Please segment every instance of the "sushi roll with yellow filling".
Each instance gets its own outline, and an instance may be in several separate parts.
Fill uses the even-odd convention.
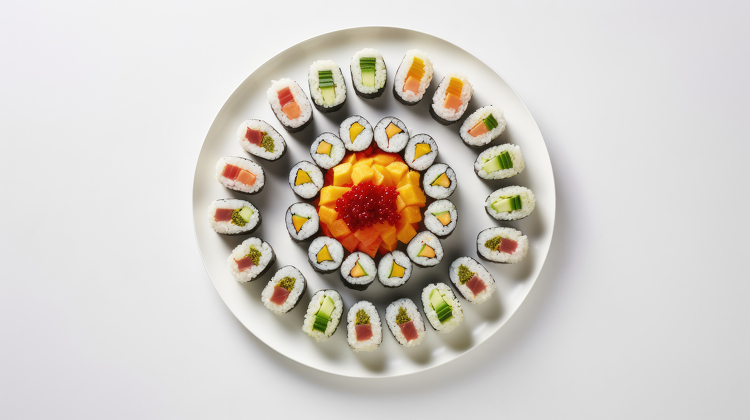
[[[407,51],[396,73],[394,80],[393,92],[396,99],[403,104],[410,106],[416,105],[424,96],[425,92],[429,86],[433,76],[433,66],[431,61],[427,55],[421,51],[416,49]]]
[[[310,151],[310,155],[318,166],[326,170],[330,169],[339,164],[345,156],[346,150],[342,141],[339,137],[334,134],[329,132],[325,132],[318,136],[311,146]]]
[[[285,217],[285,223],[290,236],[296,243],[304,242],[309,240],[318,233],[320,227],[318,214],[316,208],[312,205],[308,203],[295,203],[290,206],[287,211]]]
[[[291,188],[296,195],[304,199],[312,199],[317,196],[324,183],[324,176],[320,169],[314,164],[308,161],[301,161],[292,167],[290,171],[288,181]]]
[[[430,108],[430,114],[435,120],[444,125],[449,125],[455,123],[462,117],[468,106],[473,94],[473,87],[465,75],[458,73],[450,73],[443,78],[438,86],[433,96],[433,102]]]
[[[430,197],[436,199],[444,199],[450,196],[455,190],[457,186],[457,179],[454,170],[448,165],[442,163],[438,163],[431,166],[425,173],[423,180],[423,186],[425,194]]]
[[[427,134],[417,134],[409,139],[409,140],[404,151],[404,162],[412,169],[418,171],[424,171],[433,164],[438,155],[438,148],[437,144],[433,138]]]
[[[373,129],[369,122],[364,118],[358,115],[354,115],[346,119],[341,123],[339,133],[345,148],[350,151],[357,152],[363,151],[370,147],[374,136]]]

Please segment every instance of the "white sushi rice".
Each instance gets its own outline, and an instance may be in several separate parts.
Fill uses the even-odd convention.
[[[332,168],[340,163],[344,157],[346,152],[343,141],[339,137],[334,134],[329,132],[325,132],[318,136],[311,146],[310,151],[311,156],[318,166],[326,170]],[[330,154],[317,153],[318,146],[324,141],[331,145],[331,149]]]
[[[438,148],[437,144],[433,138],[427,134],[417,134],[409,139],[404,154],[404,161],[412,170],[422,171],[431,166],[438,155]],[[421,156],[415,160],[416,148],[418,144],[428,144],[431,150],[430,152]]]
[[[477,251],[480,257],[492,262],[501,263],[517,263],[523,260],[527,254],[529,245],[527,236],[523,235],[520,231],[512,228],[503,227],[487,228],[480,232],[477,238]],[[485,242],[498,236],[513,240],[517,242],[517,249],[512,253],[507,253],[501,252],[496,249],[490,249],[485,246]]]
[[[284,154],[286,148],[286,144],[282,136],[270,125],[264,121],[256,119],[251,119],[243,122],[238,129],[237,134],[240,145],[244,150],[251,154],[267,160],[276,160]],[[264,147],[250,143],[246,136],[248,129],[260,131],[273,139],[273,152],[269,151]]]
[[[374,260],[368,255],[362,252],[354,252],[347,257],[342,263],[340,268],[341,276],[346,279],[346,281],[354,285],[358,285],[360,286],[369,284],[373,282],[377,274],[377,266]],[[351,276],[351,272],[358,262],[360,264],[367,275],[355,278]]]
[[[346,149],[355,152],[363,151],[371,145],[373,138],[373,129],[369,122],[364,118],[358,115],[354,115],[346,119],[341,123],[339,133],[342,141]],[[352,143],[350,132],[350,127],[356,122],[360,123],[364,128],[364,130],[358,134]]]
[[[407,347],[411,347],[419,345],[425,336],[425,326],[421,315],[417,307],[411,299],[406,298],[402,298],[390,304],[386,309],[385,318],[390,330],[398,342],[402,345]],[[403,307],[409,317],[413,322],[414,326],[419,336],[411,341],[407,341],[396,321],[399,309]]]
[[[506,127],[506,121],[502,110],[495,106],[490,105],[478,109],[468,117],[460,127],[459,133],[463,141],[468,145],[474,147],[484,146],[492,141],[502,134]],[[471,136],[468,132],[470,130],[480,122],[491,114],[493,115],[498,124],[494,129],[482,135],[475,137]]]
[[[356,90],[365,94],[372,94],[385,87],[387,74],[386,73],[386,66],[382,56],[379,51],[371,48],[366,48],[355,53],[352,58],[350,65],[353,84]],[[374,83],[372,87],[363,85],[361,73],[360,58],[364,57],[372,57],[376,58],[375,66],[376,64]]]
[[[423,308],[427,319],[436,331],[442,333],[446,333],[450,332],[460,325],[463,320],[463,312],[460,303],[450,287],[444,283],[433,283],[425,287],[422,292],[421,297]],[[450,318],[443,323],[441,323],[437,314],[430,300],[430,295],[434,289],[437,289],[443,299],[452,309],[452,318]]]
[[[425,194],[430,197],[436,199],[444,199],[450,196],[454,191],[457,186],[457,182],[456,175],[453,169],[447,165],[442,163],[438,163],[431,166],[425,173],[423,180],[423,186]],[[450,184],[448,188],[438,185],[431,185],[443,172],[447,175],[450,181]]]
[[[417,102],[421,100],[433,77],[433,65],[427,54],[419,50],[416,49],[407,51],[396,73],[394,80],[394,90],[401,99],[407,102]],[[424,63],[424,74],[420,82],[420,86],[417,95],[410,91],[404,91],[403,88],[408,73],[414,60],[414,56],[422,59]]]
[[[525,168],[525,163],[519,146],[508,143],[491,147],[482,152],[477,158],[474,165],[475,172],[480,178],[487,179],[505,179],[516,175],[522,172]],[[488,173],[482,167],[489,161],[507,151],[512,163],[512,168],[504,169]]]
[[[441,237],[447,236],[455,230],[457,223],[457,211],[455,205],[449,200],[444,199],[442,200],[438,200],[430,204],[424,212],[424,225],[429,231]],[[449,224],[444,226],[437,218],[435,215],[449,210],[451,220]]]
[[[320,169],[314,164],[308,161],[301,161],[292,167],[289,174],[289,184],[293,191],[299,196],[305,199],[310,199],[316,196],[324,184],[324,176]],[[310,176],[312,183],[306,183],[295,186],[295,182],[299,168]]]
[[[294,128],[298,128],[308,122],[312,116],[312,105],[304,92],[296,82],[288,78],[284,78],[278,81],[272,80],[272,85],[267,91],[267,95],[270,105],[278,119],[285,127]],[[278,92],[286,87],[289,87],[295,101],[299,107],[301,112],[299,117],[291,121],[282,110],[278,96]]]
[[[532,213],[535,207],[535,197],[532,191],[526,187],[518,186],[510,186],[497,190],[487,197],[485,201],[485,207],[488,214],[496,220],[512,221],[521,219],[526,217]],[[522,208],[518,210],[514,210],[510,212],[497,212],[491,205],[497,200],[504,198],[518,196],[520,196]]]
[[[234,249],[228,259],[229,270],[238,282],[244,283],[255,279],[266,267],[275,258],[274,253],[270,245],[266,242],[256,237],[251,237],[244,241]],[[244,258],[250,253],[251,247],[255,247],[261,254],[258,264],[242,271],[239,270],[236,261]]]
[[[458,257],[451,265],[449,271],[449,277],[456,288],[465,299],[474,304],[480,304],[486,301],[494,292],[496,288],[494,279],[485,267],[474,259],[470,257]],[[469,287],[465,284],[461,284],[458,274],[459,268],[462,264],[484,282],[487,288],[475,296]]]
[[[318,106],[326,108],[334,107],[344,102],[346,98],[346,86],[343,75],[340,68],[334,61],[328,60],[319,60],[312,63],[310,67],[308,77],[310,93],[312,98]],[[326,104],[323,100],[323,95],[319,85],[319,71],[325,71],[330,70],[332,74],[334,85],[335,98],[333,104]]]
[[[413,269],[411,260],[409,258],[406,254],[397,250],[395,250],[390,253],[385,254],[380,260],[378,268],[378,278],[381,284],[387,287],[392,288],[399,287],[408,281],[411,275]],[[404,275],[401,277],[389,277],[394,262],[405,269]]]
[[[443,257],[443,248],[439,239],[431,232],[425,231],[416,234],[412,239],[407,246],[407,254],[414,264],[423,267],[431,267],[439,264]],[[421,257],[417,256],[422,249],[424,245],[430,246],[435,251],[435,257],[431,258],[427,257]]]
[[[277,314],[283,314],[288,312],[293,309],[306,289],[306,279],[298,269],[290,265],[281,268],[276,272],[261,293],[261,301],[268,309]],[[274,293],[274,289],[285,277],[290,277],[295,279],[294,286],[287,297],[286,301],[282,304],[278,305],[270,301]]]
[[[216,179],[226,187],[233,190],[245,193],[252,194],[259,192],[265,184],[264,172],[261,166],[251,160],[240,157],[230,156],[220,158],[216,166]],[[225,165],[233,165],[250,172],[256,176],[256,180],[252,186],[244,184],[238,181],[229,179],[222,175]]]
[[[473,88],[467,77],[460,73],[448,73],[442,80],[438,86],[433,96],[432,110],[437,115],[444,120],[454,122],[460,119],[466,110],[473,94]],[[462,103],[460,107],[456,110],[444,107],[446,96],[446,92],[450,82],[451,78],[455,78],[463,82],[463,84],[460,98]]]
[[[402,121],[394,117],[385,117],[377,123],[374,129],[374,139],[380,149],[386,152],[393,153],[400,153],[406,146],[410,137],[407,127]],[[386,133],[386,128],[392,123],[402,130],[396,134],[395,134],[389,139]]]
[[[314,265],[317,270],[331,272],[339,268],[344,258],[344,249],[340,242],[333,238],[325,236],[321,236],[313,240],[308,249],[308,257],[310,262]],[[320,263],[317,262],[317,254],[326,245],[333,261],[324,261]]]
[[[296,241],[305,241],[318,232],[320,224],[319,223],[319,217],[316,208],[312,205],[308,203],[295,203],[288,208],[285,217],[285,221],[287,229],[291,237]],[[293,221],[293,215],[297,215],[308,219],[302,226],[299,232],[296,231]]]
[[[329,289],[320,290],[313,295],[309,304],[303,323],[302,330],[318,342],[322,342],[328,339],[335,331],[339,323],[344,310],[343,301],[340,295],[336,290]],[[334,309],[327,325],[325,333],[313,329],[317,313],[326,297],[330,297],[334,303]]]
[[[382,326],[379,314],[376,308],[371,302],[365,301],[359,301],[352,306],[348,312],[347,321],[347,339],[350,346],[355,352],[369,352],[378,348],[382,341]],[[359,310],[364,310],[370,318],[370,323],[373,336],[369,339],[361,341],[357,341],[356,330],[356,315]]]
[[[207,215],[211,228],[218,233],[222,234],[233,235],[253,230],[257,226],[260,219],[260,213],[256,207],[248,201],[236,199],[220,199],[211,203],[208,208]],[[253,211],[249,221],[243,226],[236,225],[231,221],[215,221],[216,209],[231,209],[233,210],[242,208],[247,207]]]

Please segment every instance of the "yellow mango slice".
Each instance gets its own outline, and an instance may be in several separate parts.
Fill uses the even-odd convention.
[[[386,128],[386,134],[388,138],[389,139],[390,139],[395,135],[402,132],[402,130],[397,126],[391,122]]]
[[[420,157],[424,155],[428,154],[432,151],[430,145],[425,143],[421,143],[417,145],[415,150],[414,161],[418,159]]]
[[[355,122],[355,123],[351,125],[349,130],[350,132],[350,141],[353,143],[358,135],[365,129],[365,127],[357,122]]]
[[[302,227],[309,219],[301,216],[295,215],[293,215],[292,219],[296,232],[299,233],[299,232]]]
[[[333,261],[333,260],[328,249],[327,245],[323,245],[325,246],[318,252],[316,256],[318,264],[319,263],[321,263],[325,261]]]
[[[300,169],[298,169],[295,180],[295,186],[301,185],[307,183],[312,183],[312,180],[308,173]]]

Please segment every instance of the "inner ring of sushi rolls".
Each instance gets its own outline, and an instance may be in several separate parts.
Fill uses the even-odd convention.
[[[244,150],[253,155],[269,161],[274,161],[282,157],[286,151],[286,144],[284,138],[270,125],[264,121],[256,119],[251,119],[243,122],[238,129],[237,134],[240,145]]]
[[[433,66],[431,61],[427,55],[420,50],[414,49],[406,52],[395,74],[393,91],[394,95],[398,101],[406,105],[415,105],[421,100],[433,77]]]
[[[254,280],[261,276],[268,270],[275,260],[275,254],[270,244],[256,237],[251,237],[244,241],[233,250],[228,259],[229,270],[238,282],[242,283]]]
[[[433,96],[433,102],[430,108],[430,114],[435,120],[444,125],[449,125],[455,123],[462,117],[468,106],[473,94],[473,88],[467,77],[460,73],[448,73],[441,81],[436,90]]]
[[[384,93],[387,76],[386,65],[379,51],[371,48],[365,48],[355,53],[352,57],[350,65],[350,70],[353,84],[356,94],[365,99],[373,99],[378,97]]]
[[[218,233],[228,235],[249,234],[256,230],[260,225],[262,221],[261,215],[258,209],[251,203],[247,201],[238,199],[220,199],[214,201],[209,205],[207,215],[210,225],[214,231]]]
[[[326,340],[335,333],[344,310],[343,300],[338,292],[332,289],[324,289],[317,292],[312,296],[303,323],[302,330],[318,342],[322,342]]]
[[[350,347],[356,352],[369,352],[378,348],[382,342],[382,326],[379,314],[376,308],[371,302],[362,300],[356,303],[349,309],[347,319],[347,340]]]
[[[298,84],[294,81],[288,78],[284,78],[278,81],[272,81],[271,87],[267,91],[267,95],[269,103],[275,115],[285,130],[293,133],[303,130],[312,120],[312,106],[308,98]]]
[[[298,304],[307,287],[306,279],[298,269],[293,266],[289,265],[281,268],[276,272],[261,293],[261,300],[268,309],[277,314],[283,314],[288,312],[295,308]]]
[[[413,237],[407,246],[407,254],[413,263],[420,267],[431,267],[439,264],[443,257],[444,251],[441,243],[437,237],[432,233],[424,230]]]
[[[501,263],[517,263],[523,260],[526,256],[529,247],[528,238],[516,229],[504,227],[494,227],[483,230],[479,233],[477,239],[477,252],[479,257],[490,262]]]
[[[428,206],[424,213],[424,222],[425,228],[440,238],[446,238],[454,231],[457,225],[458,214],[455,205],[449,200],[444,199],[435,201]]]
[[[460,325],[463,320],[463,312],[460,303],[450,287],[444,283],[434,283],[426,286],[422,291],[421,298],[424,312],[428,321],[435,330],[441,333],[447,333],[453,330]]]
[[[262,190],[265,184],[265,176],[264,171],[260,165],[246,158],[233,156],[219,158],[216,167],[216,177],[218,181],[227,188],[236,191],[248,194],[257,194]]]
[[[449,271],[449,276],[454,286],[461,296],[473,304],[480,304],[486,301],[494,292],[496,288],[494,279],[487,269],[480,263],[470,257],[458,257],[451,265]]]
[[[339,164],[344,158],[346,151],[343,141],[339,137],[334,134],[329,132],[325,132],[318,136],[311,146],[310,151],[311,156],[317,165],[323,169],[329,169]]]
[[[406,126],[400,119],[393,117],[385,117],[378,122],[374,129],[374,139],[380,149],[389,153],[400,153],[406,146],[410,137]]]
[[[487,214],[497,220],[504,220],[509,221],[518,220],[526,217],[532,213],[535,207],[535,198],[533,193],[530,189],[520,186],[510,186],[497,190],[488,196],[485,202],[485,207]]]
[[[433,138],[427,134],[417,134],[409,139],[404,152],[404,162],[412,169],[418,171],[424,171],[433,164],[439,152],[437,144]]]
[[[316,208],[312,205],[308,203],[295,203],[290,206],[287,211],[285,217],[285,223],[290,237],[296,242],[303,242],[312,238],[319,230],[319,217]]]
[[[505,179],[516,175],[522,172],[525,168],[525,163],[519,146],[508,143],[491,147],[482,152],[477,158],[474,164],[474,171],[480,178],[487,179]]]
[[[346,86],[342,72],[338,65],[334,62],[330,60],[319,60],[312,63],[309,70],[308,78],[310,94],[316,108],[321,112],[327,113],[339,110],[344,104],[346,100]]]
[[[301,161],[291,168],[288,181],[291,188],[295,194],[304,199],[311,199],[317,196],[324,183],[324,178],[320,169],[314,163],[307,161]]]
[[[377,274],[377,266],[374,260],[368,255],[362,252],[354,252],[347,257],[341,264],[340,275],[342,281],[346,287],[356,290],[366,290],[374,280]]]
[[[333,238],[325,236],[320,236],[312,241],[308,249],[308,260],[315,271],[324,274],[331,273],[337,270],[341,265],[344,258],[344,249],[340,242]]]
[[[354,115],[346,119],[341,123],[339,133],[342,141],[347,150],[357,152],[366,150],[371,145],[373,138],[373,128],[365,118],[358,115]]]
[[[386,309],[385,318],[391,332],[401,346],[412,347],[420,344],[425,335],[425,328],[423,319],[417,307],[411,299],[406,298],[402,298],[390,304]]]
[[[459,133],[464,143],[471,147],[480,147],[485,145],[496,139],[505,130],[506,124],[503,112],[498,107],[489,105],[480,108],[470,115],[463,123],[460,128]]]
[[[425,194],[430,197],[436,199],[443,199],[449,197],[454,191],[457,185],[457,179],[454,170],[449,166],[443,163],[439,163],[431,166],[426,172],[423,178],[423,185]]]
[[[378,266],[378,279],[385,287],[392,288],[398,287],[406,283],[409,279],[413,270],[412,263],[408,256],[405,253],[395,250],[384,255],[381,259]]]

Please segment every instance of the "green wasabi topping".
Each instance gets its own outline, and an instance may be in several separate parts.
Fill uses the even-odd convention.
[[[252,260],[254,265],[258,266],[261,255],[262,255],[260,251],[256,249],[254,245],[250,247],[250,250],[246,257],[250,257]]]
[[[458,277],[461,285],[463,285],[469,281],[474,275],[476,273],[474,273],[464,265],[460,265],[458,269]]]
[[[232,224],[234,224],[238,226],[243,227],[247,224],[247,221],[242,217],[240,213],[242,209],[243,208],[237,208],[239,209],[234,209],[231,216],[231,220]]]
[[[356,314],[356,318],[355,325],[361,325],[370,324],[370,317],[366,312],[364,309],[359,309]]]
[[[501,236],[497,236],[485,242],[484,246],[489,249],[497,249],[497,248],[500,244],[501,243],[503,238]]]
[[[294,287],[296,280],[295,278],[289,277],[287,276],[282,279],[277,285],[277,286],[285,289],[291,292]]]
[[[406,308],[400,307],[396,318],[396,323],[399,324],[403,324],[408,322],[412,320],[411,319],[408,315],[405,309]]]
[[[266,149],[267,152],[273,153],[275,150],[274,140],[269,136],[265,134],[262,139],[261,144],[260,146]]]

